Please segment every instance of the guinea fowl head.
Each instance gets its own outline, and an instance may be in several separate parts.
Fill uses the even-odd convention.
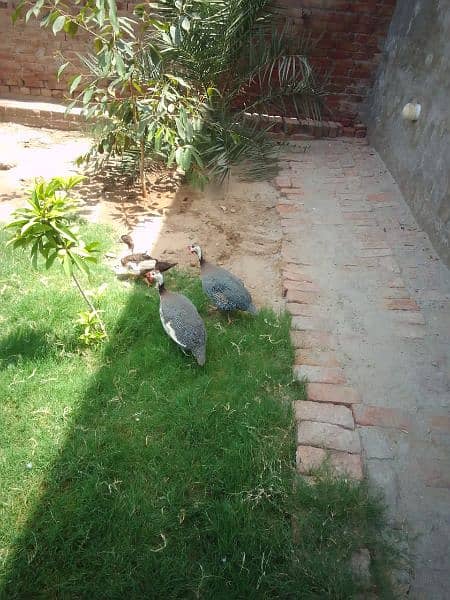
[[[189,246],[188,245],[188,249],[191,253],[196,254],[201,264],[204,259],[201,247],[197,244],[193,244]]]
[[[145,278],[149,284],[156,283],[156,287],[161,288],[164,284],[164,280],[163,276],[161,272],[156,270],[151,270],[153,271],[150,271],[145,274]]]
[[[126,234],[128,235],[122,235],[120,239],[123,242],[127,245],[131,252],[133,253],[134,247],[134,243],[130,235]]]

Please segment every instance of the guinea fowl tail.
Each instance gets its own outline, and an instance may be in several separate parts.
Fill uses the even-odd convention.
[[[258,309],[254,306],[253,302],[248,308],[248,312],[254,315],[257,315],[258,313]]]
[[[198,348],[193,351],[193,354],[197,361],[200,366],[204,366],[204,365],[206,361],[206,349],[207,348],[203,347],[202,348]]]

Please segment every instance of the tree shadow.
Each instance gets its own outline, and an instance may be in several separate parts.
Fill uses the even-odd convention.
[[[29,327],[19,326],[15,331],[4,337],[0,338],[0,370],[4,369],[23,361],[28,361],[40,358],[55,351],[55,344],[54,333],[49,329],[42,328],[36,329],[30,329]]]
[[[232,582],[248,598],[256,580],[263,549],[270,544],[275,554],[290,543],[290,520],[286,509],[271,508],[242,504],[243,479],[251,490],[264,483],[259,475],[266,467],[251,471],[252,457],[264,455],[260,443],[269,448],[271,432],[267,430],[261,440],[252,433],[259,425],[250,418],[249,430],[236,431],[232,422],[248,403],[253,376],[237,390],[229,380],[242,369],[254,372],[258,353],[245,359],[236,349],[255,329],[252,319],[243,315],[231,329],[224,322],[209,328],[209,363],[202,370],[191,357],[183,355],[164,333],[159,321],[157,292],[136,285],[102,355],[101,367],[93,376],[55,463],[46,475],[38,505],[15,542],[0,597],[5,599],[102,598],[181,598],[198,597],[201,586],[212,585],[212,598],[238,597],[222,591],[224,581]],[[263,389],[255,410],[258,419],[267,420],[267,406],[272,410],[270,428],[286,427],[286,410],[277,407],[269,392],[266,407]],[[182,286],[204,314],[207,305],[197,281],[181,278]],[[282,537],[276,550],[272,539],[279,519]],[[292,449],[283,436],[283,455],[288,466]],[[243,568],[229,558],[237,543]],[[223,365],[223,342],[226,338],[230,355],[228,365]],[[227,402],[236,403],[236,410],[228,414]],[[217,389],[210,389],[213,376],[220,384]],[[204,456],[212,451],[213,460]]]

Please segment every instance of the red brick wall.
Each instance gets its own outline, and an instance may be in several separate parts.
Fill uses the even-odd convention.
[[[276,10],[282,17],[291,21],[296,31],[308,33],[315,44],[311,56],[312,62],[319,68],[328,72],[330,77],[326,119],[339,121],[345,126],[350,126],[357,122],[361,105],[370,90],[380,56],[380,49],[386,35],[396,0],[274,0]],[[72,59],[76,59],[75,53],[82,50],[83,41],[79,36],[71,38],[60,33],[55,37],[51,31],[41,29],[35,20],[30,20],[28,24],[17,23],[14,27],[9,19],[16,0],[0,0],[0,95],[25,95],[62,97],[65,89],[65,83],[56,81],[57,62],[62,63],[61,53]],[[127,2],[120,2],[121,8],[128,8]]]
[[[381,51],[397,0],[274,0],[278,11],[284,18],[292,21],[296,30],[310,36],[314,46],[310,54],[311,61],[320,70],[328,73],[329,77],[328,89],[330,90],[326,103],[329,111],[328,118],[341,122],[345,126],[350,126],[357,122],[362,103],[370,92],[381,55]]]

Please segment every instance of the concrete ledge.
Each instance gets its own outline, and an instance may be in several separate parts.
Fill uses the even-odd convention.
[[[0,98],[0,122],[12,122],[24,125],[63,130],[79,130],[83,128],[83,120],[80,108],[73,108],[69,115],[65,115],[66,105],[59,101],[44,101],[40,98],[30,97],[26,99],[14,97]],[[353,128],[343,128],[340,123],[328,121],[315,121],[310,119],[300,120],[294,118],[269,115],[260,115],[248,113],[247,117],[258,122],[263,126],[273,123],[273,128],[269,134],[275,139],[283,141],[296,140],[305,140],[317,138],[333,138],[342,136],[351,137],[364,137],[366,133],[365,126],[357,125]]]
[[[83,126],[83,120],[81,116],[81,112],[79,108],[73,108],[70,115],[65,114],[66,106],[60,102],[44,101],[36,99],[0,98],[0,122],[11,122],[23,125],[53,129],[64,130],[80,130]]]

